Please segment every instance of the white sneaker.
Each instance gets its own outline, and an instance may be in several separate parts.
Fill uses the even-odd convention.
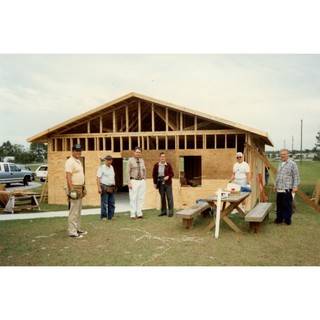
[[[83,235],[83,236],[88,234],[88,232],[86,231],[79,230],[77,231],[78,235]]]
[[[75,234],[77,235],[73,234],[75,235],[69,235],[69,237],[77,239],[82,238],[83,238],[83,235],[81,234]]]

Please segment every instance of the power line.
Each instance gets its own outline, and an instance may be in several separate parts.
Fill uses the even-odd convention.
[[[302,163],[302,157],[303,141],[303,121],[301,118],[301,130],[300,145],[300,160]]]

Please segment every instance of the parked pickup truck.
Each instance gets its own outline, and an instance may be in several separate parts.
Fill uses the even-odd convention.
[[[12,183],[21,183],[25,185],[26,186],[31,181],[32,177],[32,172],[29,170],[24,170],[18,167],[16,164],[12,163],[4,162],[0,162],[0,184],[4,184],[9,185]]]

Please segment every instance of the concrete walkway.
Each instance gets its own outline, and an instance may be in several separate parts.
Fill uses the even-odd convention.
[[[41,186],[42,184],[38,182],[32,181],[31,183],[30,181],[28,186],[24,186],[21,184],[17,183],[13,183],[8,187],[6,187],[6,191],[11,191],[9,192],[17,191],[21,191],[33,189]]]
[[[67,217],[69,213],[69,211],[52,211],[48,212],[41,212],[27,213],[5,214],[0,214],[0,221],[17,220],[24,220],[33,219],[44,218],[63,217]],[[100,213],[100,208],[95,208],[91,209],[83,209],[81,215],[99,215]],[[130,210],[124,208],[120,209],[117,208],[115,212],[116,214],[119,213],[127,212]]]
[[[0,214],[0,221],[17,220],[35,219],[42,218],[63,217],[67,217],[70,211],[61,211],[39,212],[26,213],[6,214]],[[116,194],[116,208],[115,213],[122,213],[130,211],[130,207],[129,203],[128,194],[124,193],[125,194]],[[93,208],[91,209],[83,209],[81,215],[100,215],[100,208]]]

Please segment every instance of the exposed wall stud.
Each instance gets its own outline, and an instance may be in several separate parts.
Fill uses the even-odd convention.
[[[123,138],[121,135],[120,140],[120,152],[124,151],[123,150]]]
[[[155,132],[155,117],[154,110],[154,106],[153,102],[151,106],[152,116],[152,132]]]
[[[103,131],[103,127],[102,116],[100,116],[99,119],[99,130],[101,134]]]
[[[166,106],[165,111],[165,118],[166,132],[168,132],[168,109]]]
[[[112,114],[113,116],[113,132],[116,132],[116,115],[114,110]]]
[[[139,99],[138,104],[138,132],[141,132],[141,103]]]
[[[129,109],[127,104],[125,108],[126,118],[126,132],[130,131],[129,130]]]

